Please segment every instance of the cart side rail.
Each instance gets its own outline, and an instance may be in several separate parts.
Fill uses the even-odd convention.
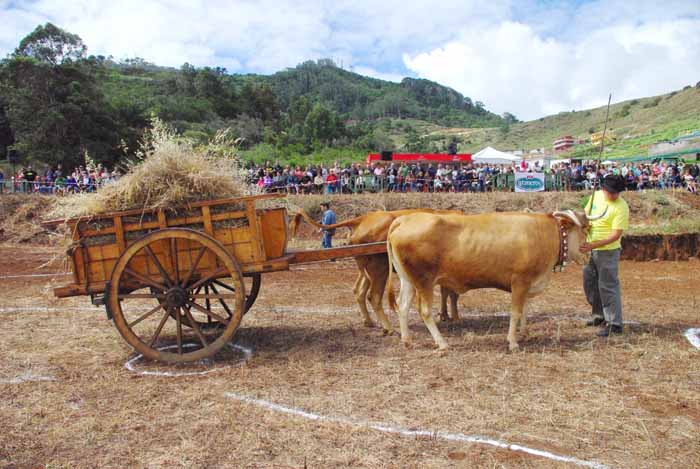
[[[76,223],[80,222],[114,218],[116,215],[121,217],[128,216],[151,215],[167,209],[157,209],[134,209],[122,211],[112,212],[94,215],[44,221],[40,224],[46,228],[52,228],[67,223]],[[205,206],[214,206],[228,204],[244,203],[248,201],[253,201],[286,197],[286,194],[276,193],[265,194],[223,199],[218,199],[191,203],[181,209],[185,210]]]

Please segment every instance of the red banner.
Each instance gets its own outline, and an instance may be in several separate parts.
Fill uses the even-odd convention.
[[[384,161],[387,163],[395,162],[426,163],[467,163],[472,161],[472,154],[458,154],[454,155],[446,154],[411,154],[393,153],[391,161]],[[381,155],[377,153],[368,154],[366,162],[369,163],[381,161]]]

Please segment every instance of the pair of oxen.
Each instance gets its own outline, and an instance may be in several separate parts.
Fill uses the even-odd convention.
[[[442,305],[440,316],[444,320],[458,320],[457,296],[473,289],[494,288],[510,292],[512,297],[508,340],[510,351],[518,350],[517,333],[518,324],[522,335],[526,334],[525,304],[528,300],[544,291],[556,267],[570,262],[583,263],[588,259],[578,248],[585,240],[592,219],[582,212],[558,211],[550,214],[509,212],[467,215],[462,212],[425,209],[412,209],[393,211],[376,211],[332,225],[320,225],[303,210],[294,215],[291,225],[294,234],[302,218],[317,228],[331,229],[350,228],[349,244],[387,241],[387,255],[381,254],[355,257],[359,271],[354,290],[364,325],[373,326],[367,307],[368,299],[385,332],[390,335],[394,329],[383,311],[382,299],[387,288],[390,307],[398,313],[402,343],[410,343],[407,319],[408,310],[415,300],[420,315],[440,350],[448,347],[433,319],[432,308],[435,285],[441,287]],[[400,281],[398,304],[391,284],[394,269]],[[450,316],[446,315],[448,299],[450,304]]]

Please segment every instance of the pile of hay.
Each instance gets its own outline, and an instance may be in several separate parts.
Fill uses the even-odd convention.
[[[251,194],[251,189],[246,183],[235,160],[229,155],[216,154],[226,133],[220,133],[209,147],[195,147],[193,143],[176,135],[174,131],[155,119],[153,127],[148,133],[137,161],[128,164],[126,174],[93,193],[71,195],[59,201],[51,212],[50,217],[62,219],[93,216],[110,212],[137,209],[143,210],[164,209],[175,211],[197,201],[227,198]]]

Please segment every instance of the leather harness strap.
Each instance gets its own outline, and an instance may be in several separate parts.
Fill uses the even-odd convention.
[[[562,272],[567,263],[568,257],[568,232],[562,224],[559,218],[555,217],[559,233],[559,253],[557,262],[553,268],[553,272],[557,272],[557,267],[559,267],[559,272]]]

